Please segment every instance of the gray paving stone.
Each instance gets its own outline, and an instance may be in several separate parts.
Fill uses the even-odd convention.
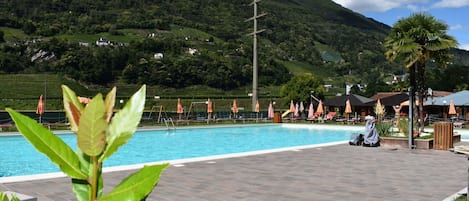
[[[465,156],[447,151],[427,150],[394,150],[381,148],[356,147],[343,144],[335,146],[290,151],[243,157],[214,160],[215,163],[200,162],[188,163],[181,167],[170,166],[163,174],[158,185],[146,200],[173,201],[232,201],[236,200],[251,201],[273,200],[318,201],[343,200],[353,201],[382,200],[390,201],[441,200],[455,193],[467,185],[467,174],[468,162]],[[41,201],[52,200],[75,200],[71,187],[69,179],[65,178],[24,182],[0,184],[0,191],[9,190],[36,197]],[[104,173],[105,192],[108,192],[133,170],[108,173]]]

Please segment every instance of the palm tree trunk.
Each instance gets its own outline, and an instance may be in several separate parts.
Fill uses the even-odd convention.
[[[417,66],[416,62],[415,64],[409,67],[410,80],[409,95],[409,127],[408,125],[409,133],[408,132],[409,140],[409,149],[413,149],[414,145],[413,133],[414,127],[414,123],[413,125],[414,119],[414,115],[415,95],[415,90],[414,90],[416,86],[416,64]]]
[[[422,63],[418,62],[417,69],[416,68],[418,78],[417,79],[417,84],[418,100],[419,104],[418,109],[419,128],[420,132],[424,132],[424,113],[424,109],[423,102],[424,104],[425,86],[425,75],[424,77],[425,71],[425,63]]]

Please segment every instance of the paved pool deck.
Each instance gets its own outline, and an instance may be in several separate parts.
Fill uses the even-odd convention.
[[[436,200],[440,201],[454,194],[467,186],[468,161],[466,156],[448,151],[432,150],[419,150],[376,148],[353,146],[346,144],[330,146],[291,150],[266,154],[184,163],[172,165],[164,171],[159,183],[147,200],[170,201],[264,201],[330,201],[334,200],[365,201],[385,200],[390,201],[423,201]],[[36,197],[41,201],[55,200],[60,201],[76,200],[71,189],[70,178],[55,178],[22,182],[6,183],[0,183],[0,191],[12,191]],[[120,181],[134,170],[104,173],[105,192],[109,192],[112,186],[117,185]],[[464,142],[459,144],[469,144]]]

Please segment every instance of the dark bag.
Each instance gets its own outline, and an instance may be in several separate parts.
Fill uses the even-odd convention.
[[[365,135],[357,133],[352,133],[350,138],[349,143],[351,145],[359,146],[362,145],[363,139],[364,141],[363,136]]]

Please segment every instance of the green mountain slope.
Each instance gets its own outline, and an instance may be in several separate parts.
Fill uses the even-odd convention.
[[[245,35],[252,32],[252,21],[245,21],[254,15],[250,0],[143,0],[139,1],[125,0],[71,0],[59,1],[47,0],[41,1],[25,0],[21,1],[5,0],[0,7],[0,30],[4,32],[6,41],[0,50],[0,73],[48,72],[57,73],[85,83],[102,85],[104,86],[120,82],[135,84],[144,83],[166,87],[182,88],[195,85],[202,85],[225,90],[240,88],[250,85],[252,68],[252,37]],[[268,14],[258,19],[259,29],[266,29],[259,36],[259,78],[261,86],[278,85],[287,82],[292,74],[311,72],[324,79],[331,77],[346,77],[344,82],[368,83],[390,74],[401,73],[403,69],[397,64],[390,64],[384,59],[382,43],[389,30],[388,26],[344,8],[330,0],[265,0],[258,3],[259,12]],[[108,38],[113,46],[99,47],[93,44],[101,37]],[[164,59],[154,59],[155,53],[164,53]],[[459,53],[460,58],[464,58],[464,52]],[[33,43],[29,43],[33,39],[39,39]]]

